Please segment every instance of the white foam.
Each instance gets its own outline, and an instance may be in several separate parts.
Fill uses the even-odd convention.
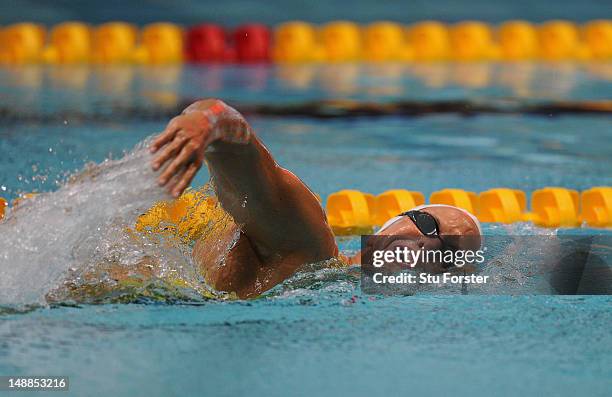
[[[158,200],[167,198],[166,192],[156,184],[155,175],[150,166],[150,155],[145,141],[119,160],[107,160],[97,165],[90,165],[55,192],[45,193],[24,201],[16,208],[9,212],[0,225],[0,304],[45,304],[45,294],[58,287],[69,270],[75,271],[89,264],[101,255],[108,255],[114,241],[119,240],[123,225],[133,225],[136,217]],[[121,255],[138,257],[141,253],[131,252],[124,251]]]

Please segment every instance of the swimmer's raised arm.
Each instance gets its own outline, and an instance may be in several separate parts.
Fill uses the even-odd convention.
[[[177,198],[189,184],[203,163],[206,149],[210,149],[222,142],[246,145],[250,143],[252,132],[250,127],[239,113],[219,100],[211,99],[196,101],[184,110],[181,115],[177,116],[170,121],[164,131],[151,143],[150,150],[154,153],[163,147],[154,160],[152,169],[156,170],[169,161],[168,167],[158,176],[158,181],[161,186],[167,185],[170,192]]]
[[[337,247],[323,210],[317,198],[300,179],[290,172],[280,167],[240,113],[219,100],[208,100],[195,101],[182,114],[172,119],[166,128],[151,145],[151,151],[157,154],[153,161],[153,169],[158,170],[165,166],[158,179],[160,185],[167,186],[174,196],[178,196],[189,184],[205,160],[209,168],[217,195],[224,209],[231,214],[247,241],[241,241],[237,246],[249,245],[246,251],[257,258],[241,258],[243,263],[256,262],[250,269],[240,269],[240,275],[219,274],[220,278],[231,278],[226,282],[242,296],[251,296],[269,288],[292,274],[299,265],[327,259],[337,254]],[[264,281],[256,272],[246,279],[240,280],[254,268],[267,274]],[[239,262],[231,266],[225,266],[223,272],[232,273],[232,267],[240,267]],[[254,284],[266,283],[256,292]],[[215,285],[217,289],[228,290]]]

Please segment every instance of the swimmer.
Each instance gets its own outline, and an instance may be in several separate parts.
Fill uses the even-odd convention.
[[[177,198],[186,189],[205,161],[208,166],[216,194],[222,206],[232,217],[234,222],[219,238],[226,239],[227,251],[219,252],[208,247],[217,245],[203,237],[195,243],[192,255],[210,285],[218,290],[234,293],[240,298],[251,298],[257,296],[288,278],[302,265],[338,257],[338,248],[322,207],[315,194],[294,174],[278,165],[268,150],[241,114],[220,100],[208,99],[195,102],[170,121],[164,131],[151,143],[150,150],[155,154],[151,168],[160,171],[157,182]],[[473,236],[480,243],[481,230],[477,219],[465,211],[451,206],[430,205],[419,207],[388,222],[378,233],[382,235],[414,236],[425,249],[473,249],[474,238],[463,240],[459,236]],[[393,244],[415,244],[411,240],[396,240]],[[349,263],[360,263],[360,255],[357,254]]]

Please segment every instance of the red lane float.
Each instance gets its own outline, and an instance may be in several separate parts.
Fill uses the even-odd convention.
[[[233,39],[237,62],[244,63],[249,63],[270,62],[271,33],[266,25],[259,24],[245,24],[237,28],[233,33]]]
[[[221,26],[214,24],[200,24],[188,30],[186,37],[185,53],[188,60],[195,63],[212,62],[228,62],[233,60],[233,51],[227,46],[226,34],[224,30]]]

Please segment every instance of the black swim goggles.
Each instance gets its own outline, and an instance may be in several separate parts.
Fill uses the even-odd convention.
[[[412,221],[421,233],[426,236],[439,238],[441,240],[440,236],[439,227],[438,223],[435,217],[428,213],[417,210],[411,210],[400,214],[399,216],[405,216],[412,220]]]
[[[439,239],[442,245],[441,250],[445,249],[446,245],[445,241],[441,238],[439,229],[439,225],[435,217],[428,213],[417,210],[413,210],[402,213],[398,216],[405,216],[412,220],[412,221],[421,233],[426,236],[435,238]],[[445,268],[449,268],[453,266],[453,263],[448,264],[444,263],[443,266]]]

